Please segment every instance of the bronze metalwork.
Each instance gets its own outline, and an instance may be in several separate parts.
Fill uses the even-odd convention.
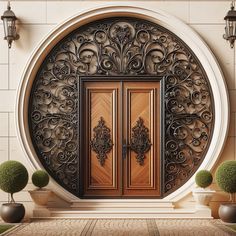
[[[31,92],[31,96],[29,104],[29,122],[32,141],[40,161],[55,180],[66,189],[78,196],[79,158],[80,128],[81,116],[79,106],[80,100],[78,87],[81,76],[100,76],[107,77],[122,76],[127,79],[131,76],[143,79],[147,76],[157,76],[162,78],[164,89],[161,99],[164,103],[162,111],[163,117],[162,149],[163,161],[163,194],[167,195],[184,184],[195,172],[203,160],[213,133],[214,119],[214,103],[208,78],[201,64],[191,49],[180,39],[174,34],[157,24],[140,19],[119,17],[120,18],[110,18],[87,24],[70,33],[49,52],[37,74]]]
[[[146,153],[150,150],[151,146],[151,143],[149,139],[149,132],[148,128],[144,125],[144,122],[142,118],[140,116],[137,121],[135,126],[132,128],[132,132],[130,146],[131,150],[133,151],[137,154],[136,158],[138,163],[141,165],[145,164],[144,163],[145,153]]]
[[[93,138],[90,143],[91,149],[97,154],[97,158],[101,166],[103,166],[107,157],[107,153],[108,153],[112,150],[113,144],[111,138],[111,133],[110,129],[106,126],[103,117],[100,117],[100,120],[98,121],[98,125],[93,128],[94,134],[93,133]]]

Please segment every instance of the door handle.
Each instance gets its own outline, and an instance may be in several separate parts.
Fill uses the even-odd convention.
[[[127,155],[128,148],[131,146],[125,142],[127,141],[123,141],[122,148],[122,155],[123,159],[125,159]]]

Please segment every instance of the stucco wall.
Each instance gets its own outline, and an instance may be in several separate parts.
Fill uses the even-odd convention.
[[[28,169],[31,175],[32,171],[29,161],[25,158],[17,139],[15,124],[15,107],[17,90],[25,65],[35,46],[39,44],[46,34],[58,24],[67,18],[83,10],[101,5],[112,4],[112,2],[100,1],[54,1],[11,1],[12,8],[19,20],[19,29],[20,39],[13,43],[12,49],[8,50],[7,43],[3,39],[3,27],[1,21],[0,30],[0,162],[11,159],[21,161]],[[230,3],[229,1],[177,1],[129,1],[130,4],[143,7],[150,9],[160,9],[176,16],[198,32],[214,53],[225,75],[230,97],[231,114],[230,127],[226,144],[220,159],[216,165],[225,160],[231,160],[235,159],[235,137],[236,133],[235,120],[236,105],[235,56],[235,49],[231,49],[222,36],[224,32],[224,22],[223,18],[228,10]],[[214,217],[217,217],[217,211],[219,203],[228,200],[228,196],[219,190],[215,184],[211,186],[217,191],[211,203]],[[32,207],[31,200],[27,190],[34,188],[30,182],[25,190],[14,195],[16,200],[22,202],[27,206],[28,214],[30,214]],[[181,206],[189,206],[193,205],[192,197],[188,196],[177,204]],[[8,200],[8,195],[0,191],[0,203]],[[0,1],[0,15],[6,8],[7,1]],[[52,205],[57,203],[60,199],[53,197],[50,203]],[[215,168],[212,171],[214,174]]]

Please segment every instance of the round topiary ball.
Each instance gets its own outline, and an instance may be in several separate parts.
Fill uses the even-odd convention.
[[[195,181],[198,186],[202,188],[205,188],[209,186],[209,184],[210,186],[213,180],[213,177],[211,173],[210,172],[210,171],[205,170],[201,170],[196,174],[195,179]]]
[[[49,182],[49,175],[43,170],[38,170],[34,172],[32,176],[32,181],[35,186],[41,188],[45,187]]]
[[[7,161],[1,164],[0,167],[0,189],[1,189],[6,192],[12,194],[20,191],[27,185],[28,181],[28,172],[24,165],[17,161],[10,160],[12,161]]]
[[[216,173],[216,181],[219,187],[224,191],[230,193],[236,193],[236,161],[225,161],[217,168]]]

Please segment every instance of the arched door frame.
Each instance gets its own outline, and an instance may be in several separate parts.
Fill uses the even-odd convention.
[[[17,118],[17,134],[20,140],[23,149],[26,156],[30,161],[34,169],[42,168],[41,162],[39,162],[31,141],[28,126],[28,119],[27,115],[28,109],[28,99],[32,86],[33,80],[35,77],[39,67],[47,54],[57,42],[58,42],[66,35],[77,28],[82,26],[90,22],[104,18],[118,16],[116,17],[127,16],[146,20],[160,25],[164,27],[175,34],[189,46],[195,54],[201,63],[209,79],[213,94],[215,109],[215,125],[213,133],[212,140],[205,158],[199,169],[206,169],[210,170],[216,162],[223,148],[227,134],[229,119],[229,104],[227,91],[223,76],[218,64],[211,51],[200,37],[188,26],[176,18],[162,11],[158,10],[153,11],[142,8],[132,6],[128,4],[123,4],[119,6],[108,6],[100,7],[86,11],[72,17],[61,24],[46,37],[34,51],[27,65],[22,77],[21,84],[18,91],[16,113]],[[194,175],[183,186],[160,201],[164,200],[177,201],[189,193],[194,186]],[[79,199],[70,193],[57,184],[53,179],[51,185],[54,192],[63,198],[68,201],[74,201]]]

